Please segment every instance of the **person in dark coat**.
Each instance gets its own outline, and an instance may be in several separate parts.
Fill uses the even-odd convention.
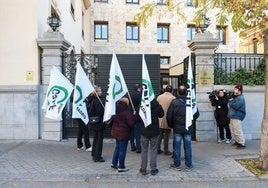
[[[220,140],[217,142],[222,142],[231,143],[232,138],[231,136],[231,132],[229,127],[230,119],[228,116],[228,99],[224,94],[224,92],[221,88],[216,96],[211,99],[211,105],[216,107],[214,114],[217,124],[219,131]],[[224,129],[226,134],[225,136],[224,134]],[[226,135],[226,140],[225,138]]]
[[[131,131],[131,140],[130,138],[131,151],[136,151],[136,153],[141,153],[140,134],[141,120],[140,118],[138,121],[136,121],[134,126]],[[133,90],[130,94],[131,98],[133,103],[134,109],[136,112],[137,113],[139,109],[140,105],[142,92],[141,91],[141,85],[139,84],[135,84]]]
[[[156,175],[159,171],[157,168],[157,158],[158,152],[157,154],[158,148],[158,137],[160,133],[159,126],[159,122],[158,118],[160,118],[164,116],[164,111],[162,107],[158,102],[156,99],[153,99],[150,104],[151,106],[151,113],[152,123],[146,127],[145,128],[144,123],[141,127],[141,148],[142,146],[141,155],[141,165],[140,172],[143,176],[147,174],[147,165],[148,157],[149,143],[150,145],[150,152],[151,154],[150,159],[150,163],[151,175]]]
[[[174,137],[174,162],[169,166],[172,168],[179,171],[181,170],[181,142],[183,141],[184,154],[185,158],[185,170],[187,171],[191,171],[193,167],[192,162],[192,154],[191,139],[191,135],[193,130],[193,126],[191,125],[188,129],[187,131],[186,126],[186,94],[187,90],[185,86],[180,86],[178,90],[178,97],[172,101],[168,109],[167,114],[167,120],[168,124],[172,129],[173,127]],[[193,118],[196,119],[199,117],[199,112],[197,108],[197,112],[194,114]]]
[[[88,114],[89,112],[89,117],[99,116],[100,118],[98,123],[92,124],[89,123],[90,129],[91,130],[93,131],[93,139],[92,153],[92,158],[94,162],[105,162],[105,161],[102,156],[103,145],[104,131],[105,127],[103,123],[104,108],[100,100],[99,100],[102,94],[102,91],[100,87],[96,87],[95,90],[96,93],[91,94],[88,98],[89,107]]]
[[[131,132],[131,128],[134,126],[136,118],[134,116],[129,108],[129,102],[128,98],[123,97],[118,101],[116,103],[116,113],[113,118],[112,129],[111,134],[116,140],[116,144],[113,155],[111,167],[118,170],[118,172],[125,172],[129,170],[125,166],[125,160],[128,143],[130,139]]]

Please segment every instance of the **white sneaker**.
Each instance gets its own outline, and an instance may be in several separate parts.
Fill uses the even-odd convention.
[[[88,148],[84,151],[88,152],[91,152],[92,151],[92,147]]]
[[[219,142],[219,143],[227,141],[225,139],[221,139],[217,141]]]
[[[232,141],[232,139],[227,139],[226,142],[226,144],[230,144]]]
[[[83,148],[85,147],[81,147],[76,149],[79,151],[85,149]]]

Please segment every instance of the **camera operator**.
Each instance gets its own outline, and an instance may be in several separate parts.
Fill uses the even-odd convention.
[[[245,117],[246,113],[246,106],[244,97],[242,93],[243,91],[243,86],[241,85],[236,85],[234,88],[234,93],[235,97],[230,99],[229,104],[228,102],[229,110],[228,116],[230,119],[230,127],[232,132],[234,136],[235,142],[233,145],[237,147],[237,149],[241,149],[245,148],[245,140],[242,128],[242,121]]]
[[[225,91],[221,89],[216,93],[214,93],[214,97],[210,96],[210,100],[213,107],[214,105],[216,109],[215,110],[214,115],[219,129],[219,133],[220,139],[218,142],[226,142],[227,144],[231,143],[232,138],[231,136],[231,132],[229,126],[230,120],[228,116],[228,99],[224,92]],[[226,134],[224,137],[224,129]],[[225,138],[226,135],[226,140]]]

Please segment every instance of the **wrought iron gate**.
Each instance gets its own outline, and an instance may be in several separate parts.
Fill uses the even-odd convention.
[[[77,62],[81,62],[80,63],[91,82],[94,86],[96,83],[96,76],[98,72],[98,59],[97,55],[87,54],[73,54],[75,53],[68,54],[64,53],[63,55],[62,53],[62,62],[63,68],[62,72],[65,76],[73,85],[75,84],[76,66]],[[73,93],[72,95],[67,103],[65,108],[63,112],[63,138],[65,138],[76,137],[78,124],[76,120],[72,118],[72,107]]]

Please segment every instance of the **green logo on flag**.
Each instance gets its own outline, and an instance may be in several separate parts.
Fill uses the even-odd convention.
[[[61,103],[67,99],[68,95],[68,90],[65,88],[61,86],[57,86],[58,85],[51,87],[51,88],[48,93],[48,96],[52,95],[52,97],[51,97],[55,103],[57,100],[57,104]],[[56,100],[56,99],[59,95],[61,93],[63,92],[63,94],[62,99]]]
[[[113,99],[115,99],[115,96],[118,95],[123,92],[122,83],[121,82],[121,78],[120,77],[115,75],[115,80],[119,83],[120,87],[116,92],[116,83],[114,84],[113,89],[113,94],[112,92],[113,96]]]
[[[75,101],[75,104],[79,103],[78,102],[82,100],[82,89],[80,87],[76,85],[76,90],[78,91],[79,95],[78,99]]]

